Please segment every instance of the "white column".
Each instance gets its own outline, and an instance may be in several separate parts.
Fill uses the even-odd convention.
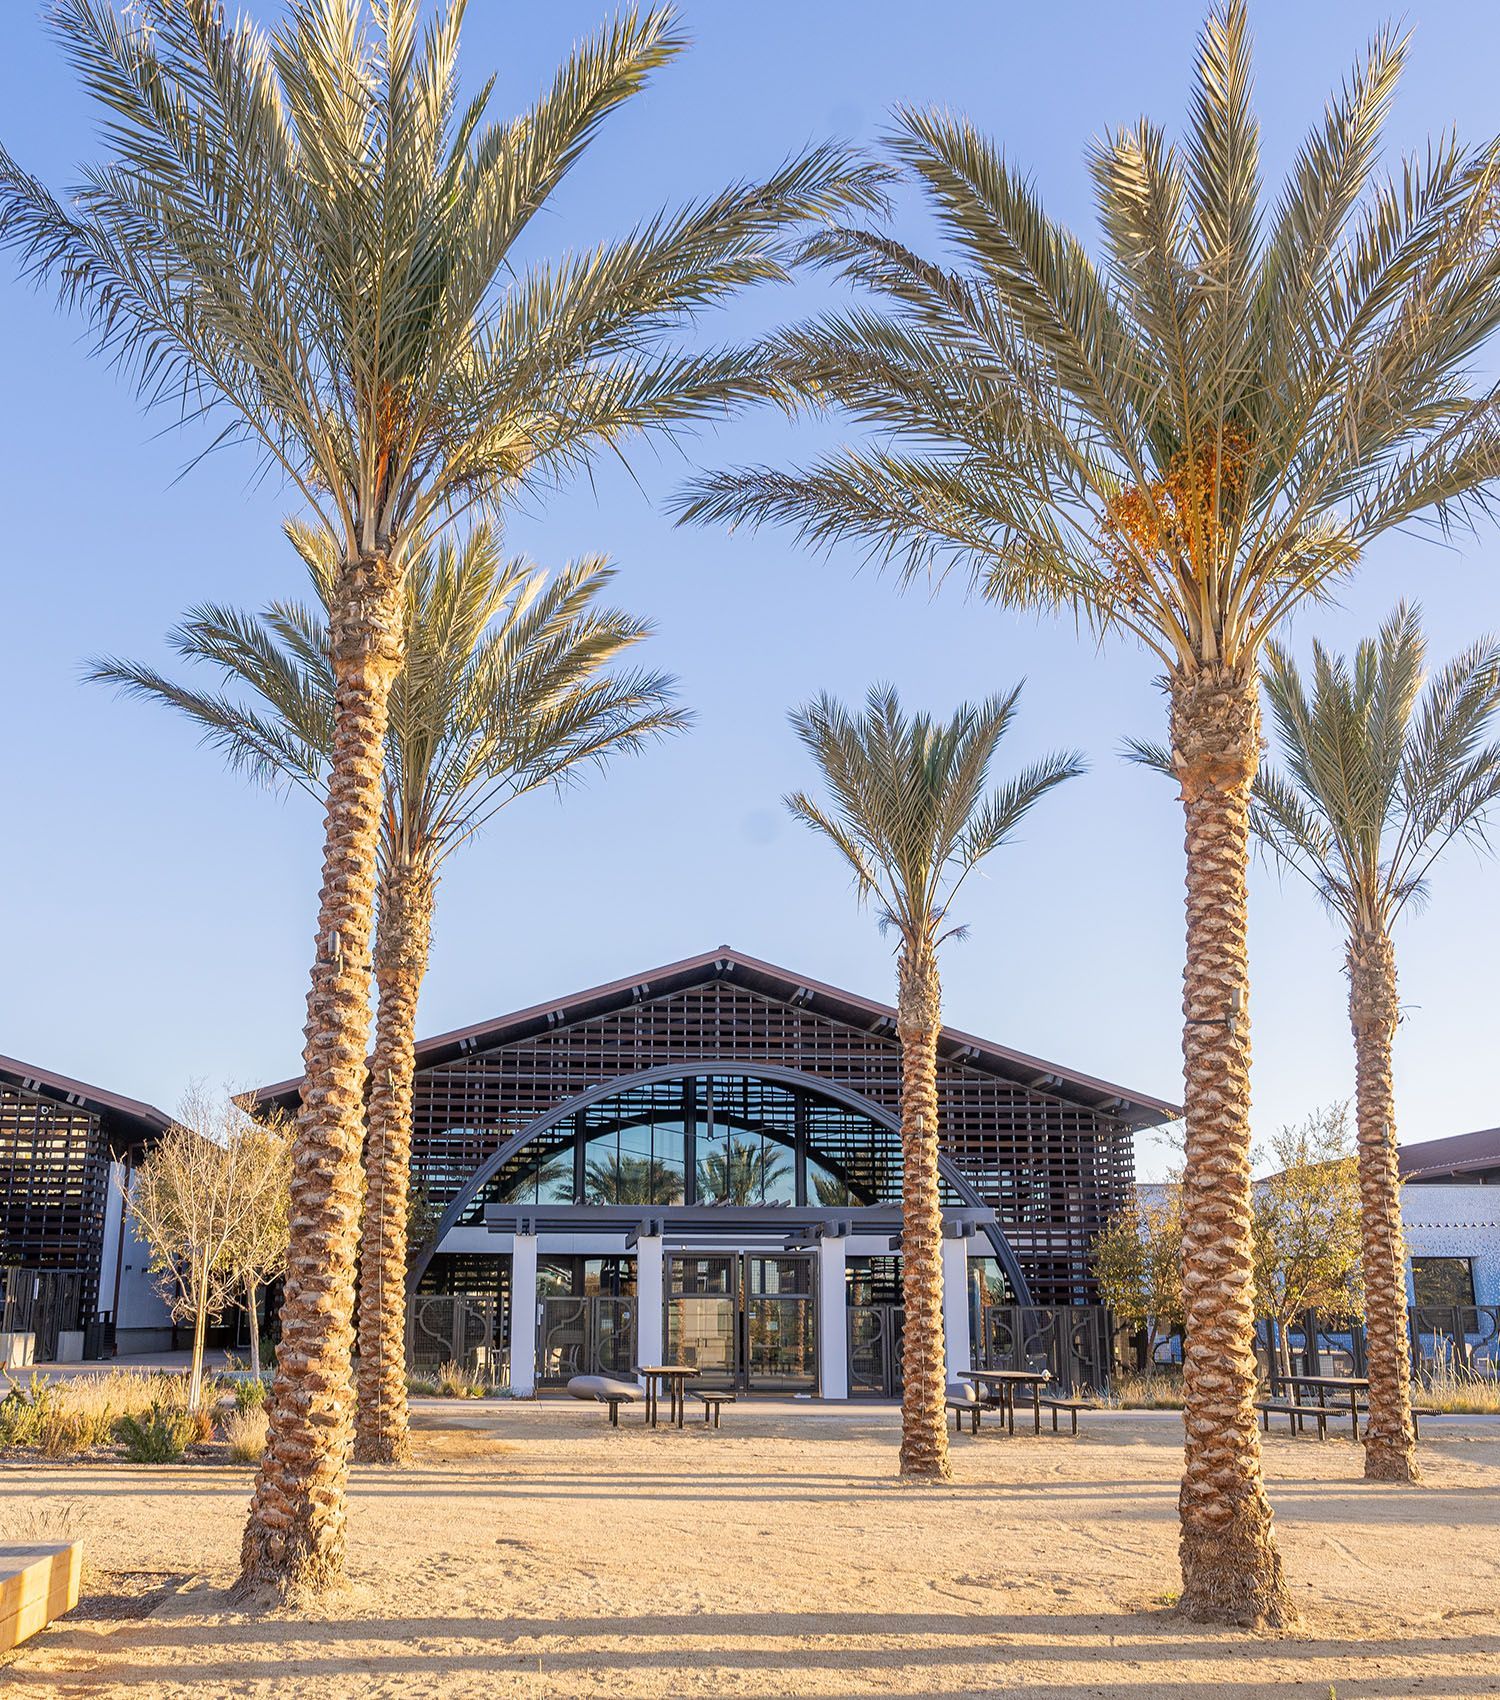
[[[959,1371],[966,1371],[972,1367],[968,1286],[968,1240],[964,1238],[945,1238],[942,1243],[943,1311],[947,1382],[952,1383]]]
[[[817,1257],[818,1381],[821,1398],[829,1400],[846,1400],[848,1396],[848,1308],[846,1290],[846,1239],[841,1235],[826,1235],[818,1242]]]
[[[639,1235],[636,1245],[637,1265],[636,1292],[637,1339],[636,1364],[660,1364],[664,1362],[664,1253],[662,1237],[658,1235]]]
[[[535,1393],[538,1297],[537,1288],[538,1240],[535,1233],[517,1233],[513,1234],[510,1300],[510,1387],[515,1396],[530,1397]]]

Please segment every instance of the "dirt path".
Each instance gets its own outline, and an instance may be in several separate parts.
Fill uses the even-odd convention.
[[[1079,1440],[982,1435],[956,1443],[953,1487],[905,1490],[893,1482],[897,1427],[893,1411],[739,1406],[720,1433],[610,1430],[596,1406],[425,1405],[418,1463],[402,1473],[354,1472],[350,1587],[309,1616],[243,1614],[225,1601],[250,1483],[248,1470],[95,1468],[0,1471],[0,1522],[71,1511],[93,1568],[86,1605],[0,1669],[0,1688],[21,1697],[126,1694],[141,1700],[217,1697],[530,1696],[532,1700],[760,1695],[819,1697],[1002,1695],[1174,1697],[1468,1695],[1500,1694],[1500,1423],[1443,1421],[1424,1440],[1425,1489],[1366,1488],[1351,1444],[1271,1439],[1266,1456],[1285,1558],[1306,1618],[1298,1633],[1274,1639],[1199,1629],[1173,1614],[1179,1428],[1172,1417],[1095,1416]]]

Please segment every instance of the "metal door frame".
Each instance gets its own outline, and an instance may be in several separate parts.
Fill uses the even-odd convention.
[[[738,1393],[819,1393],[821,1385],[818,1362],[818,1294],[815,1257],[812,1253],[781,1250],[704,1248],[684,1248],[666,1251],[663,1285],[663,1343],[670,1351],[672,1303],[683,1298],[713,1299],[733,1306],[729,1335],[731,1360],[728,1387]],[[813,1322],[813,1371],[808,1385],[791,1388],[768,1387],[751,1376],[749,1342],[749,1304],[752,1296],[773,1303],[798,1303],[810,1305]],[[809,1267],[808,1291],[796,1294],[750,1294],[749,1262],[753,1257],[797,1261]],[[673,1266],[680,1261],[726,1261],[730,1266],[729,1292],[720,1294],[696,1294],[673,1292]],[[718,1385],[717,1377],[700,1382],[705,1388]]]

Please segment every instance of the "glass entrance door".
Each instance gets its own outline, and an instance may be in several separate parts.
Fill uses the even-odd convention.
[[[738,1253],[672,1255],[668,1269],[666,1335],[668,1360],[698,1368],[700,1386],[766,1392],[814,1392],[817,1385],[817,1335],[812,1260],[805,1256]]]
[[[666,1360],[699,1370],[697,1385],[722,1390],[739,1386],[738,1322],[739,1302],[739,1254],[697,1256],[671,1256],[667,1284]]]

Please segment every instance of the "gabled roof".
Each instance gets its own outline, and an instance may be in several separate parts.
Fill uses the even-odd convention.
[[[727,976],[751,989],[855,1027],[895,1034],[895,1008],[795,973],[725,946],[712,951],[418,1042],[415,1052],[417,1069],[434,1067],[471,1053],[493,1048]],[[1157,1126],[1182,1114],[1176,1105],[1002,1046],[951,1027],[943,1027],[939,1037],[939,1057],[988,1072],[1038,1091],[1097,1110],[1131,1127]],[[300,1079],[259,1089],[253,1096],[257,1103],[286,1102],[298,1094]]]
[[[13,1058],[0,1056],[0,1082],[63,1104],[80,1107],[99,1116],[112,1147],[118,1149],[148,1141],[163,1133],[171,1123],[171,1118],[154,1106]]]
[[[1447,1176],[1478,1175],[1485,1171],[1494,1171],[1500,1177],[1500,1127],[1400,1146],[1397,1153],[1401,1176],[1404,1181],[1437,1181]]]

